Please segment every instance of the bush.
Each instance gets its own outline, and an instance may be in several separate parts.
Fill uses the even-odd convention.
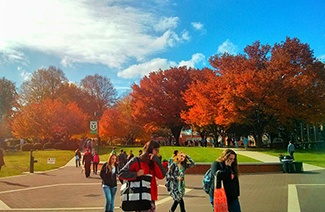
[[[75,149],[79,148],[79,146],[78,142],[71,140],[72,141],[68,141],[66,144],[67,148],[67,150],[77,150]]]
[[[29,143],[24,143],[26,144],[23,144],[21,148],[22,148],[22,151],[29,151],[33,149],[34,148],[33,144]]]
[[[43,148],[42,144],[40,143],[37,143],[33,144],[33,149],[36,150],[42,150]]]
[[[54,149],[62,150],[66,149],[66,144],[62,142],[56,142],[53,146]]]
[[[43,146],[43,150],[48,149],[52,149],[53,148],[53,144],[50,142],[46,142]]]

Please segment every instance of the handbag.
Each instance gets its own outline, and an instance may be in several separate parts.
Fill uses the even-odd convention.
[[[221,182],[222,186],[221,188],[217,188],[217,176],[219,171],[216,172],[214,183],[215,187],[214,194],[214,212],[228,212],[228,208],[227,199],[224,187],[223,186],[223,181]]]
[[[121,199],[122,203],[121,207],[123,211],[134,211],[149,210],[151,207],[151,183],[152,175],[149,174],[138,177],[136,180],[125,180],[122,185],[121,188]],[[140,169],[141,169],[141,166],[139,158],[137,158]]]

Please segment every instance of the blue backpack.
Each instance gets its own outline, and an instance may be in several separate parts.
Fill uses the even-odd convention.
[[[214,185],[213,186],[214,182],[214,175],[211,171],[211,167],[210,169],[208,169],[204,175],[203,180],[203,189],[208,195],[209,193],[209,192]]]

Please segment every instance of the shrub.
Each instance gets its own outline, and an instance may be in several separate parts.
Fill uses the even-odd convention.
[[[53,146],[54,149],[62,150],[66,149],[66,144],[62,142],[56,142]]]
[[[41,143],[36,143],[34,144],[33,145],[33,149],[36,150],[42,150],[43,148],[41,147],[43,147]]]
[[[77,150],[75,149],[79,148],[79,146],[78,142],[77,142],[73,140],[68,140],[70,141],[65,142],[66,146],[66,150]]]
[[[24,144],[23,144],[21,148],[22,148],[22,151],[28,151],[32,150],[34,146],[32,146],[34,145],[30,143],[26,143]]]
[[[48,149],[52,149],[53,148],[53,144],[50,142],[46,142],[43,146],[43,150]]]

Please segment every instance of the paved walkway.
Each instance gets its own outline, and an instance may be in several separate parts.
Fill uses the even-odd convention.
[[[76,168],[74,162],[73,158],[66,166],[59,169],[50,171],[5,178],[0,178],[0,211],[92,211],[96,212],[103,211],[103,207],[105,203],[101,187],[101,181],[98,175],[93,175],[89,178],[86,178],[81,168]],[[308,165],[304,163],[304,173],[292,173],[244,174],[240,176],[240,180],[241,194],[240,199],[242,211],[246,212],[273,211],[281,212],[318,211],[324,211],[325,205],[323,198],[325,191],[325,170],[319,167]],[[188,212],[210,212],[211,208],[208,197],[202,189],[202,175],[186,175],[186,182],[187,187],[184,201]],[[164,186],[164,179],[159,182],[159,199],[156,203],[157,207],[157,211],[162,212],[168,211],[172,202]],[[268,162],[277,162],[279,158],[266,155],[261,153],[236,149],[237,153],[263,161]],[[115,211],[123,211],[119,208],[120,200],[118,191],[115,203]]]

